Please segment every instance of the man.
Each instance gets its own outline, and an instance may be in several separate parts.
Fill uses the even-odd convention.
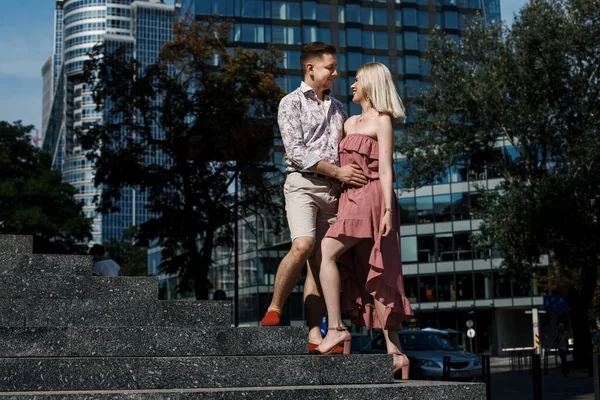
[[[368,182],[357,164],[339,167],[338,145],[343,136],[343,125],[347,117],[341,102],[332,98],[329,94],[333,79],[337,76],[336,48],[321,42],[313,42],[304,46],[301,52],[300,60],[304,77],[300,87],[283,98],[278,110],[278,124],[286,152],[286,169],[288,174],[284,188],[287,216],[292,242],[291,250],[280,263],[275,280],[273,298],[266,314],[261,322],[262,326],[276,326],[280,324],[281,308],[291,293],[304,266],[308,262],[307,275],[304,288],[304,298],[307,323],[309,330],[309,349],[315,349],[322,340],[320,327],[324,309],[324,303],[319,282],[320,252],[320,242],[329,227],[335,220],[341,188],[340,182],[360,187]]]
[[[105,250],[103,246],[98,244],[94,244],[90,250],[90,253],[93,257],[95,263],[94,264],[92,272],[92,275],[99,276],[116,276],[120,275],[120,266],[114,261],[106,257]]]

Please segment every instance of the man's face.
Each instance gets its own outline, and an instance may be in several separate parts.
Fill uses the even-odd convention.
[[[337,69],[337,61],[334,55],[329,54],[325,54],[321,57],[315,57],[306,64],[306,69],[310,79],[314,85],[315,89],[324,90],[330,89],[334,78],[338,76]]]

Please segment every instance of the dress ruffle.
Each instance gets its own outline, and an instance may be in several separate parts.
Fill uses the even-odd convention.
[[[404,291],[400,251],[399,226],[399,209],[395,193],[393,198],[394,210],[392,215],[393,231],[386,238],[382,238],[379,229],[380,223],[385,207],[383,203],[383,195],[378,177],[378,160],[379,152],[377,139],[361,134],[349,134],[340,142],[340,157],[342,165],[354,163],[359,165],[369,180],[368,184],[360,188],[345,187],[341,196],[337,220],[330,228],[326,236],[334,238],[347,237],[370,239],[373,244],[368,254],[359,254],[360,249],[354,247],[340,257],[343,294],[342,299],[342,308],[344,316],[351,318],[355,324],[368,326],[374,328],[382,328],[376,313],[373,297],[385,305],[384,329],[401,330],[403,321],[414,315]]]

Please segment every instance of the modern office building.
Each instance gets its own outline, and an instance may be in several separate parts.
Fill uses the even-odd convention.
[[[477,187],[494,188],[501,180],[491,170],[452,170],[437,184],[417,189],[405,188],[400,175],[395,185],[401,209],[401,246],[406,290],[417,315],[410,325],[465,331],[467,321],[471,320],[476,331],[472,350],[499,353],[502,348],[532,345],[532,331],[521,327],[531,326],[531,316],[524,311],[542,305],[544,292],[536,277],[547,275],[547,268],[542,265],[530,280],[512,281],[498,269],[501,259],[498,254],[480,254],[470,243],[481,222],[471,208],[478,200]],[[429,85],[427,65],[423,59],[430,32],[437,27],[458,38],[465,29],[465,22],[480,13],[488,23],[500,22],[499,0],[332,0],[324,1],[178,0],[182,14],[190,13],[200,19],[215,13],[233,19],[232,38],[235,46],[251,49],[261,49],[272,43],[286,56],[282,65],[286,74],[278,82],[288,92],[295,89],[302,80],[299,59],[301,46],[316,39],[330,43],[338,48],[339,77],[333,87],[333,94],[345,104],[350,115],[360,113],[360,108],[351,102],[351,85],[357,69],[364,63],[378,61],[388,66],[393,73],[400,94],[405,99]],[[238,258],[240,323],[251,325],[258,324],[269,303],[278,264],[290,246],[286,223],[264,215],[249,215],[240,220]],[[230,299],[234,294],[235,270],[233,249],[220,247],[215,253],[216,265],[212,268],[211,277],[216,289],[224,289]],[[301,279],[283,311],[293,324],[303,324],[302,283]],[[542,340],[550,340],[550,317],[541,316]],[[273,162],[282,167],[282,149],[274,154]],[[402,155],[398,154],[395,161],[397,172],[402,168]],[[511,147],[499,142],[499,146],[512,155]],[[395,134],[401,135],[405,126],[399,124]]]
[[[55,25],[55,42],[52,67],[54,75],[52,105],[44,104],[44,115],[49,114],[43,149],[53,155],[53,168],[62,171],[64,180],[77,188],[78,192],[75,197],[83,203],[86,216],[93,218],[93,242],[100,243],[112,238],[120,239],[124,230],[143,222],[149,217],[145,205],[145,195],[130,189],[124,189],[119,212],[106,215],[95,213],[94,197],[102,190],[93,185],[94,169],[74,134],[79,129],[83,129],[90,124],[102,122],[109,116],[95,110],[96,106],[91,95],[91,90],[81,79],[83,64],[96,44],[102,43],[107,51],[125,46],[145,67],[157,60],[161,46],[172,38],[172,24],[174,20],[174,6],[167,4],[162,0],[58,0],[56,4]],[[46,87],[51,83],[48,63],[44,68],[45,78],[44,93],[51,91]]]

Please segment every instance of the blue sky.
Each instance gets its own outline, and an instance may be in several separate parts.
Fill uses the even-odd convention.
[[[21,119],[25,125],[33,125],[41,130],[42,79],[41,74],[41,68],[51,54],[53,45],[53,19],[55,0],[25,0],[11,1],[3,0],[0,16],[0,121],[14,122]],[[502,19],[511,24],[513,14],[519,10],[526,0],[500,0]],[[172,4],[173,0],[165,1]]]

